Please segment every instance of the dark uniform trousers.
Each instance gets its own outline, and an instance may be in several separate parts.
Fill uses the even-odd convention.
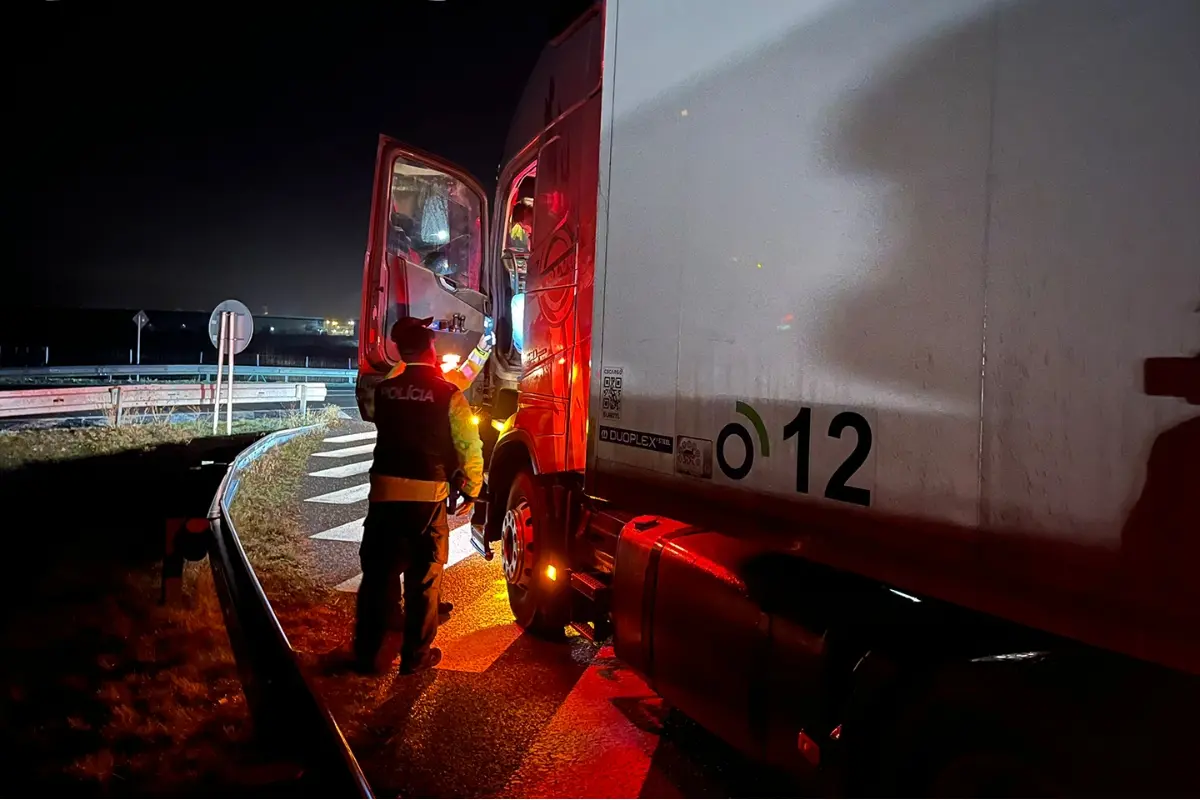
[[[388,634],[404,631],[401,649],[402,663],[417,662],[429,651],[437,631],[441,576],[448,557],[449,531],[445,502],[370,502],[360,549],[360,559],[363,575],[358,593],[356,613],[355,655],[360,664],[375,665],[382,657],[390,661],[395,652],[382,652]]]

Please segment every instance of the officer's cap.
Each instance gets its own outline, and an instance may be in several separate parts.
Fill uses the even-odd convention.
[[[429,327],[433,321],[433,317],[422,318],[410,317],[403,317],[393,325],[390,334],[392,340],[395,344],[402,358],[411,358],[425,353],[434,341],[434,333]]]

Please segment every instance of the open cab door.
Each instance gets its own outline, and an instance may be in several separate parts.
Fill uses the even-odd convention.
[[[400,359],[389,335],[392,325],[403,316],[433,317],[438,352],[444,366],[464,363],[490,323],[490,303],[484,291],[483,272],[487,259],[487,198],[478,182],[459,167],[381,135],[377,155],[368,246],[364,268],[363,310],[360,325],[360,360],[356,396],[363,420],[373,419],[373,390]]]

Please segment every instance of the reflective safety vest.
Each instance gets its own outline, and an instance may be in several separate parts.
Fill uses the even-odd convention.
[[[514,223],[510,229],[509,238],[509,247],[514,250],[529,251],[529,239],[527,229],[520,223]]]

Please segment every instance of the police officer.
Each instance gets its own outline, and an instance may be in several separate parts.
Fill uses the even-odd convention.
[[[354,656],[361,668],[377,671],[387,634],[395,625],[401,603],[401,573],[403,577],[404,622],[400,672],[409,675],[431,668],[441,661],[441,651],[431,646],[437,631],[441,576],[448,557],[447,501],[451,476],[460,469],[466,478],[463,493],[473,498],[481,491],[483,476],[482,445],[472,413],[461,390],[445,379],[437,363],[431,319],[403,318],[394,325],[390,334],[406,367],[383,380],[375,389],[376,445],[371,469],[369,503],[360,554],[363,575],[358,593]]]
[[[476,378],[481,374],[493,348],[495,340],[491,317],[486,317],[484,323],[484,332],[476,346],[465,361],[457,367],[448,371],[442,368],[442,377],[464,393],[468,390]],[[439,596],[438,608],[439,620],[442,624],[447,622],[453,609],[452,603],[442,601]],[[421,320],[409,317],[408,321],[402,320],[393,326],[393,333],[408,325],[428,324],[432,318]],[[388,373],[385,380],[397,377],[408,367],[402,357]],[[458,515],[470,514],[472,510],[472,503],[459,508]]]

